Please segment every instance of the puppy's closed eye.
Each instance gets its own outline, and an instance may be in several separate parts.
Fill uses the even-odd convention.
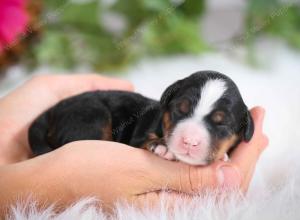
[[[191,110],[191,104],[190,100],[187,99],[183,99],[178,102],[176,104],[175,108],[178,115],[184,116],[189,114]]]
[[[180,113],[185,114],[189,113],[190,111],[191,104],[189,100],[185,99],[183,100],[177,104],[178,108],[180,112]]]

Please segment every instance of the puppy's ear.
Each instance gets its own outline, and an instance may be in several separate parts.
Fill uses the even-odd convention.
[[[247,142],[249,142],[251,139],[254,133],[254,123],[251,115],[249,111],[247,111],[244,121],[244,132],[243,130],[244,140]]]
[[[182,84],[183,84],[183,80],[179,80],[177,81],[168,87],[163,93],[160,100],[160,103],[162,107],[166,107],[170,101],[176,94],[179,90]]]

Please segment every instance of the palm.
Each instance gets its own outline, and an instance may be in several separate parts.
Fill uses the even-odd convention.
[[[27,137],[28,129],[33,120],[44,111],[61,100],[67,97],[81,93],[85,91],[100,89],[122,89],[129,90],[133,87],[128,83],[123,81],[106,78],[94,75],[79,75],[75,76],[61,75],[51,76],[46,75],[44,76],[36,77],[25,84],[1,100],[0,105],[0,127],[1,137],[0,142],[12,150],[14,149],[19,153],[23,153],[30,157],[30,152],[28,144],[28,139]]]

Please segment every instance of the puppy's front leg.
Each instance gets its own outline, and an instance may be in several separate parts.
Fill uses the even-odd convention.
[[[165,159],[170,160],[174,160],[176,159],[174,154],[170,151],[168,150],[167,146],[163,145],[157,145],[154,150],[153,152],[157,155]]]
[[[144,145],[146,145],[145,148],[157,155],[165,159],[170,160],[175,160],[175,158],[174,154],[170,151],[168,149],[163,138],[154,138],[156,139],[151,139]]]

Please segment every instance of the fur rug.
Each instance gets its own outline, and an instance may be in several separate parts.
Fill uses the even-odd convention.
[[[269,137],[271,143],[260,159],[247,197],[243,198],[235,193],[225,199],[219,199],[216,203],[214,193],[199,196],[195,196],[193,200],[188,202],[183,199],[178,201],[173,212],[167,212],[163,202],[154,210],[146,207],[142,210],[137,210],[125,204],[117,204],[113,215],[107,217],[96,205],[97,201],[91,198],[83,199],[56,216],[51,207],[39,212],[33,203],[26,204],[16,204],[12,209],[9,219],[13,220],[34,219],[53,219],[57,220],[72,219],[134,219],[138,220],[145,219],[172,219],[185,220],[189,219],[216,220],[247,220],[260,219],[265,220],[288,219],[286,220],[300,219],[300,141],[299,118],[300,106],[299,98],[300,94],[300,77],[299,73],[300,67],[300,55],[294,52],[286,47],[267,40],[257,45],[264,62],[262,68],[256,69],[245,65],[232,54],[220,53],[207,54],[199,57],[175,57],[166,59],[148,60],[143,61],[127,73],[126,78],[134,82],[137,91],[147,96],[158,98],[166,86],[176,80],[198,70],[210,69],[219,71],[228,75],[237,83],[248,106],[261,105],[266,108],[265,131]],[[16,78],[24,76],[16,71]],[[15,79],[14,74],[10,74],[10,79]]]
[[[75,219],[92,220],[96,219],[103,220],[144,220],[158,219],[165,220],[169,219],[180,220],[253,220],[280,220],[284,219],[289,220],[297,220],[300,216],[300,211],[299,207],[300,201],[300,181],[296,177],[300,170],[299,169],[290,175],[287,182],[280,186],[263,190],[258,194],[243,198],[236,193],[233,193],[228,197],[222,199],[218,198],[218,202],[216,202],[215,194],[211,193],[207,195],[195,196],[191,201],[187,201],[183,198],[177,201],[172,211],[166,209],[163,199],[158,207],[150,209],[146,207],[142,210],[138,210],[125,204],[116,204],[114,215],[106,215],[101,209],[97,208],[97,200],[93,199],[84,199],[78,202],[59,214],[54,213],[51,206],[43,211],[37,211],[34,203],[27,205],[18,205],[12,209],[11,215],[6,219],[13,220],[58,220]]]

